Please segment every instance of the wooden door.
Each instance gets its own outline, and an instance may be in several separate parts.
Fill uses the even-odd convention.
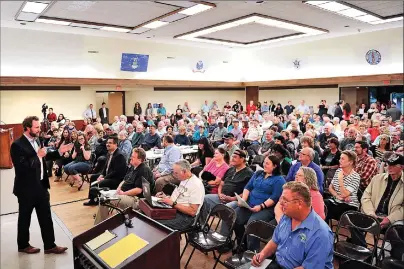
[[[124,114],[123,105],[123,93],[121,92],[112,92],[108,93],[108,99],[109,117],[109,121],[112,122],[114,121],[114,117],[117,116],[123,115]]]

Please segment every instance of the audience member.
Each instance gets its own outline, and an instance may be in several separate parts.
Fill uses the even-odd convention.
[[[91,163],[90,165],[91,157],[91,149],[84,134],[80,132],[77,137],[78,143],[75,143],[74,146],[72,156],[71,156],[73,161],[69,163],[64,166],[64,170],[66,174],[72,176],[72,184],[76,183],[80,186],[82,184],[82,180],[79,174],[85,174],[89,172],[91,168]]]
[[[50,123],[51,123],[57,120],[57,116],[56,115],[53,111],[53,108],[49,108],[48,111],[47,119],[49,122]]]
[[[132,147],[133,148],[141,147],[144,143],[145,135],[143,132],[144,127],[142,124],[138,124],[136,127],[136,131],[133,136],[131,141]]]
[[[355,152],[357,155],[357,161],[354,170],[359,174],[360,178],[360,184],[358,194],[358,200],[361,200],[362,194],[369,184],[371,180],[378,172],[378,168],[377,161],[368,154],[369,145],[365,142],[361,141],[357,141],[355,144]]]
[[[223,142],[223,136],[227,134],[228,132],[226,128],[224,126],[222,121],[219,121],[218,123],[218,127],[214,129],[213,133],[212,134],[211,139],[210,139],[212,143],[215,148],[222,144]]]
[[[128,140],[126,131],[120,131],[118,134],[118,138],[119,144],[118,142],[118,147],[121,151],[127,161],[129,160],[131,155],[132,147],[131,141]]]
[[[210,188],[210,193],[215,194],[218,192],[218,188],[224,175],[228,169],[229,155],[225,149],[221,148],[217,148],[214,153],[213,159],[205,166],[200,174],[200,178],[208,184]],[[206,187],[205,190],[206,192]]]
[[[227,152],[229,156],[232,156],[235,151],[239,149],[237,145],[235,145],[235,140],[236,140],[233,134],[232,133],[228,133],[223,137],[224,143],[218,147],[222,147]]]
[[[104,102],[102,102],[102,106],[103,107],[99,108],[99,114],[98,114],[101,120],[101,123],[104,124],[109,124],[109,108],[106,107],[106,103]]]
[[[92,119],[90,120],[95,121],[97,116],[95,109],[93,108],[93,104],[90,104],[88,108],[88,109],[85,110],[83,115],[85,119]]]
[[[142,144],[142,147],[146,150],[152,149],[155,148],[161,149],[162,147],[161,143],[161,139],[159,135],[157,134],[155,125],[153,124],[151,125],[149,125],[149,132],[145,134],[144,141]]]

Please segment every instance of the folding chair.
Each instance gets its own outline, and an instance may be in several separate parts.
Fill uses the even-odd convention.
[[[393,223],[387,230],[384,237],[379,257],[378,258],[378,265],[383,268],[396,269],[404,269],[404,224],[400,223],[401,224],[395,224]],[[390,256],[386,257],[385,255],[386,249],[386,243],[389,243],[391,247]]]

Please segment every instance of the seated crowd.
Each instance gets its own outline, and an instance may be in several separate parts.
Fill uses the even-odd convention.
[[[404,221],[404,149],[403,116],[392,102],[387,110],[380,110],[380,104],[372,104],[369,110],[362,106],[356,115],[352,114],[349,104],[341,101],[329,106],[323,99],[315,114],[303,100],[296,108],[290,101],[283,109],[281,104],[275,105],[273,101],[255,104],[251,101],[245,108],[238,101],[232,106],[228,103],[220,110],[215,100],[210,106],[206,100],[197,113],[192,113],[187,101],[171,115],[161,103],[155,115],[150,103],[142,115],[141,105],[136,103],[134,120],[128,124],[126,115],[116,116],[111,125],[93,116],[86,120],[82,131],[76,130],[74,123],[64,118],[63,113],[51,123],[51,128],[44,138],[50,150],[57,150],[61,145],[75,143],[72,151],[64,154],[61,159],[47,164],[55,167],[55,181],[60,181],[63,171],[70,176],[71,184],[83,185],[80,175],[91,174],[90,182],[116,191],[119,198],[118,207],[139,210],[139,199],[143,198],[142,179],[148,180],[154,195],[178,211],[174,219],[159,221],[172,229],[183,230],[192,225],[197,215],[204,221],[212,208],[219,204],[225,204],[237,213],[234,229],[236,243],[243,249],[259,252],[253,259],[253,264],[258,265],[267,257],[272,257],[281,268],[332,268],[334,235],[328,224],[339,220],[342,214],[348,211],[362,212],[377,219],[383,231],[393,224]],[[256,220],[268,222],[276,226],[275,233],[265,248],[260,252],[260,240],[250,235],[242,242],[245,226]],[[148,167],[146,151],[163,148],[163,155],[155,167]],[[196,157],[191,163],[184,159],[179,146],[197,145]],[[109,217],[108,208],[101,205],[96,216],[95,225]],[[96,193],[89,189],[89,199],[84,205],[98,205]],[[366,246],[365,235],[353,233],[353,242]],[[222,222],[219,232],[226,237],[231,229]],[[238,201],[236,194],[245,201],[248,206]]]

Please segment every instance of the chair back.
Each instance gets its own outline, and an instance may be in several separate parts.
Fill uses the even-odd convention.
[[[355,260],[349,260],[347,261],[342,263],[339,267],[339,269],[379,269],[379,267],[377,267],[370,265],[370,264]]]
[[[324,209],[325,219],[327,217],[328,213],[328,209],[325,203],[324,204]]]
[[[339,221],[338,227],[337,230],[337,236],[340,228],[353,228],[359,230],[363,232],[370,233],[377,237],[377,239],[380,235],[381,229],[380,224],[377,218],[374,217],[357,211],[350,211],[343,213]]]
[[[404,224],[400,223],[398,224],[393,224],[389,227],[385,233],[381,249],[380,256],[380,261],[384,258],[384,254],[386,243],[389,242],[391,246],[391,253],[390,255],[392,258],[404,261]]]
[[[205,223],[203,227],[203,230],[206,234],[211,228],[212,223],[209,224],[209,221],[210,217],[214,217],[218,218],[220,222],[226,223],[227,227],[229,227],[229,231],[230,231],[229,235],[231,235],[231,231],[233,230],[236,219],[236,214],[235,210],[223,204],[216,204],[211,210],[208,217],[205,221]]]
[[[264,242],[268,242],[272,237],[276,227],[269,223],[259,220],[255,220],[257,221],[252,221],[247,227],[245,231],[244,236],[250,235],[254,236],[258,238],[262,241]]]

